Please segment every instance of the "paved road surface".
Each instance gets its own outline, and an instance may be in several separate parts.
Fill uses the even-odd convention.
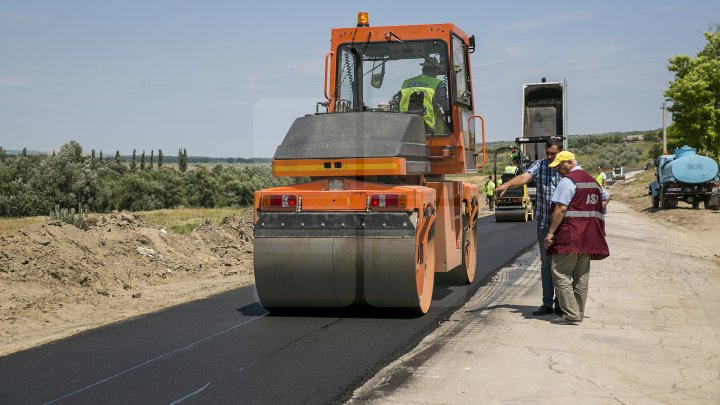
[[[495,223],[493,216],[480,219],[479,231],[477,279],[473,286],[462,287],[451,285],[441,277],[437,278],[431,311],[425,316],[414,316],[403,312],[362,308],[305,312],[286,315],[270,315],[257,301],[253,287],[245,287],[206,299],[185,304],[125,322],[101,328],[53,343],[0,358],[0,404],[20,404],[65,403],[69,404],[132,403],[198,404],[203,403],[324,403],[341,401],[350,397],[352,391],[386,364],[409,350],[468,299],[486,277],[536,242],[535,223]]]

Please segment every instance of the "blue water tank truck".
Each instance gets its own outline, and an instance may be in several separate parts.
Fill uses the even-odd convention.
[[[703,203],[705,209],[720,210],[720,178],[718,174],[718,165],[716,161],[708,157],[697,155],[695,149],[686,145],[676,149],[674,155],[663,155],[658,157],[655,162],[655,181],[649,184],[649,193],[652,197],[652,208],[675,208],[681,199],[696,209]]]

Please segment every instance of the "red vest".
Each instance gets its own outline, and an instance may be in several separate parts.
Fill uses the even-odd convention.
[[[576,186],[576,191],[569,205],[562,223],[556,232],[554,244],[548,250],[548,254],[565,254],[570,253],[591,254],[591,260],[600,260],[609,256],[609,250],[605,239],[604,218],[600,187],[594,178],[582,170],[570,171],[567,176]]]

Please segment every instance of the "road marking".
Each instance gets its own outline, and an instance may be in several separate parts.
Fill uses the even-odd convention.
[[[209,382],[204,385],[204,386],[197,390],[181,398],[170,403],[169,405],[176,405],[193,396],[199,393],[205,389],[211,384]]]
[[[157,361],[164,359],[177,353],[191,349],[201,344],[256,320],[269,314],[269,311],[263,314],[238,324],[219,332],[190,344],[141,363],[127,369],[104,379],[91,384],[53,400],[46,402],[45,405],[52,404],[76,395],[97,386],[105,383],[130,372]]]

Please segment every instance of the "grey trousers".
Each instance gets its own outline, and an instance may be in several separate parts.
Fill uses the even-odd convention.
[[[552,257],[552,276],[555,287],[555,291],[558,298],[561,309],[566,313],[565,318],[571,320],[580,321],[583,319],[589,284],[590,258],[590,254],[579,254],[571,253],[569,254],[554,254]]]

